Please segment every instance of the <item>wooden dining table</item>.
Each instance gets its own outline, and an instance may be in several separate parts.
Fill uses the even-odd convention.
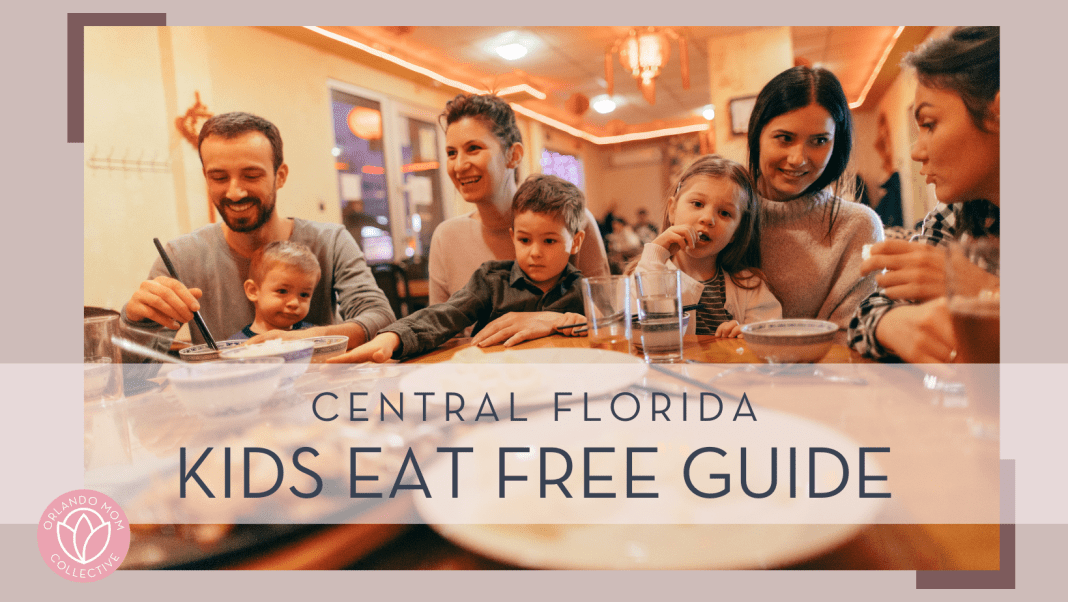
[[[206,550],[204,558],[184,565],[190,568],[261,569],[358,569],[362,570],[429,569],[513,569],[521,567],[464,548],[439,534],[432,525],[411,524],[412,497],[403,495],[373,508],[374,517],[357,524],[307,526],[286,537],[266,538],[262,545],[249,546],[238,554],[216,555]],[[859,528],[854,536],[828,550],[778,568],[836,570],[998,570],[1000,561],[1001,530],[999,524],[888,524],[884,522]],[[743,339],[688,335],[683,342],[686,361],[698,364],[760,364],[760,359],[749,349]],[[830,394],[826,403],[813,404],[805,411],[815,420],[864,429],[865,416]],[[590,347],[588,338],[555,335],[520,344],[510,349],[581,349]],[[416,365],[450,362],[458,352],[471,347],[470,339],[457,338],[426,354],[407,361]],[[868,360],[843,345],[834,344],[819,364],[826,370],[846,369],[848,364],[870,364]],[[938,412],[915,404],[924,429],[939,429]],[[486,353],[505,352],[504,346],[485,348]],[[916,378],[903,368],[901,378]],[[251,531],[262,527],[249,524],[241,528]]]
[[[695,335],[685,335],[683,353],[685,360],[690,362],[724,364],[759,364],[763,361],[748,347],[743,338],[729,338]],[[515,350],[532,349],[547,349],[590,348],[589,338],[582,336],[566,336],[558,334],[525,342],[510,348]],[[471,338],[455,338],[429,353],[410,359],[405,363],[438,363],[450,361],[458,351],[471,347]],[[844,345],[833,344],[819,363],[870,363],[872,362]],[[507,350],[502,344],[482,349],[488,353],[503,352]],[[631,355],[640,356],[641,352],[636,345],[631,345]]]

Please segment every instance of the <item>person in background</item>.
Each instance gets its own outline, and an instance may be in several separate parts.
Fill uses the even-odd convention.
[[[875,290],[874,278],[861,275],[860,265],[863,246],[883,239],[883,227],[877,215],[867,206],[842,200],[839,195],[853,180],[846,172],[852,146],[853,126],[848,102],[837,78],[827,69],[798,66],[778,74],[758,93],[748,126],[749,169],[759,193],[762,217],[761,246],[762,268],[771,291],[782,304],[783,317],[827,320],[838,324],[841,332],[838,338],[844,342],[844,329],[859,303]]]
[[[585,233],[581,229],[585,215],[584,196],[576,186],[555,176],[537,174],[529,177],[517,190],[512,206],[513,226],[510,230],[516,255],[516,260],[491,260],[482,264],[466,285],[447,301],[418,311],[386,328],[372,341],[328,361],[332,363],[373,361],[383,362],[390,358],[401,359],[430,351],[472,325],[475,345],[486,346],[502,342],[508,346],[527,340],[553,334],[556,328],[584,322],[582,297],[578,282],[581,275],[568,261],[580,251]],[[554,322],[541,329],[533,328],[506,335],[500,331],[484,336],[486,326],[499,317],[515,312],[542,312],[554,315]],[[562,329],[566,335],[574,329]]]
[[[441,118],[446,131],[447,172],[460,196],[475,207],[471,213],[446,220],[435,229],[431,242],[429,262],[430,304],[444,302],[465,285],[481,264],[491,259],[506,260],[515,259],[515,249],[509,232],[513,219],[510,206],[518,184],[518,167],[524,154],[522,139],[513,110],[505,100],[493,95],[459,95],[447,103]],[[586,209],[581,227],[586,239],[574,263],[584,276],[608,275],[609,271],[603,242],[594,216]],[[517,313],[503,318],[501,322],[489,326],[489,330],[505,329],[513,334],[539,320],[552,324],[557,318],[550,313]]]
[[[643,245],[653,241],[659,233],[658,227],[650,221],[648,210],[643,207],[637,210],[637,219],[634,225],[634,230]]]
[[[905,232],[903,216],[900,175],[894,168],[894,162],[889,123],[885,112],[880,112],[878,119],[878,132],[875,147],[882,161],[882,170],[887,175],[880,187],[882,194],[878,199],[873,198],[865,203],[872,207],[881,218],[888,238],[894,233]]]
[[[315,325],[304,320],[308,313],[313,293],[321,275],[321,269],[315,256],[306,245],[284,241],[275,241],[258,250],[252,257],[248,279],[244,284],[245,295],[255,308],[255,320],[239,332],[230,337],[231,341],[249,339],[272,330],[291,331],[311,328]]]
[[[919,132],[911,153],[913,160],[920,162],[928,183],[933,182],[939,203],[924,219],[921,232],[912,241],[890,240],[874,246],[861,266],[862,272],[879,274],[876,279],[881,290],[863,301],[850,322],[849,345],[869,357],[880,359],[898,358],[913,363],[941,363],[955,360],[955,340],[945,299],[945,253],[943,247],[951,240],[967,237],[1000,236],[1000,29],[996,27],[963,27],[940,39],[934,40],[905,57],[904,63],[915,70],[919,80],[914,99],[914,114]],[[968,272],[980,288],[999,289],[998,278],[966,262],[953,269]]]
[[[760,213],[752,181],[742,165],[715,155],[706,155],[695,160],[683,171],[665,208],[662,233],[652,242],[645,245],[641,258],[632,271],[641,272],[678,268],[683,274],[683,304],[699,304],[691,328],[695,334],[728,337],[740,336],[742,324],[782,318],[781,306],[763,280],[760,268]]]
[[[621,273],[627,262],[641,254],[643,243],[630,225],[622,218],[616,217],[612,223],[612,231],[606,239],[609,265],[613,274]]]
[[[612,233],[614,223],[619,217],[616,213],[618,210],[618,201],[613,199],[607,211],[602,219],[598,223],[598,227],[607,252],[607,245],[608,235]]]
[[[252,343],[272,338],[300,338],[327,335],[348,335],[350,348],[363,343],[395,319],[386,297],[377,286],[358,245],[342,225],[281,217],[275,209],[277,192],[287,181],[288,167],[283,161],[282,140],[277,127],[265,119],[243,112],[216,115],[204,123],[197,142],[209,199],[221,216],[223,224],[210,224],[167,243],[166,248],[183,282],[171,278],[163,262],[157,258],[147,280],[143,281],[121,310],[128,335],[165,349],[178,328],[199,310],[210,331],[217,336],[236,332],[255,320],[254,307],[245,296],[244,283],[249,278],[250,259],[257,250],[274,241],[285,240],[306,244],[317,257],[322,273],[313,295],[307,318],[310,322],[324,325],[297,331],[274,330],[254,337]],[[195,327],[190,332],[194,343],[205,342]]]
[[[896,231],[905,231],[904,226],[900,174],[894,170],[880,186],[882,195],[875,209],[888,233],[892,227]]]

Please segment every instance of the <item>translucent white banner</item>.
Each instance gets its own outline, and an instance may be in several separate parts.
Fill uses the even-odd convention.
[[[116,498],[134,523],[330,523],[425,522],[438,525],[484,524],[546,525],[575,524],[744,524],[999,523],[998,366],[923,366],[852,364],[774,366],[685,364],[664,369],[629,360],[622,363],[530,363],[351,366],[312,365],[305,374],[282,374],[281,383],[262,390],[261,368],[191,370],[166,366],[147,384],[127,380],[124,399],[85,404],[85,485]]]

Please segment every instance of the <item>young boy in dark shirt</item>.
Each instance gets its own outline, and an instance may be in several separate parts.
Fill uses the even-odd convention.
[[[580,249],[583,239],[584,196],[577,187],[555,176],[537,174],[529,177],[518,188],[512,203],[513,225],[511,232],[517,260],[484,262],[465,287],[457,292],[446,302],[420,310],[382,330],[373,340],[331,360],[335,362],[385,361],[391,358],[400,359],[429,352],[473,324],[473,335],[498,318],[512,312],[559,312],[561,318],[546,331],[523,332],[507,340],[506,345],[551,334],[554,328],[584,321],[582,297],[578,281],[582,274],[568,262]]]

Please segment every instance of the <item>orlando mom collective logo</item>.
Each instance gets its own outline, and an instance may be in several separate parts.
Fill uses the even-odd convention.
[[[72,491],[57,497],[44,511],[39,522],[37,534],[39,548],[44,560],[55,573],[71,581],[80,582],[97,581],[117,570],[128,551],[130,544],[130,531],[126,515],[116,502],[102,493],[87,489]]]

